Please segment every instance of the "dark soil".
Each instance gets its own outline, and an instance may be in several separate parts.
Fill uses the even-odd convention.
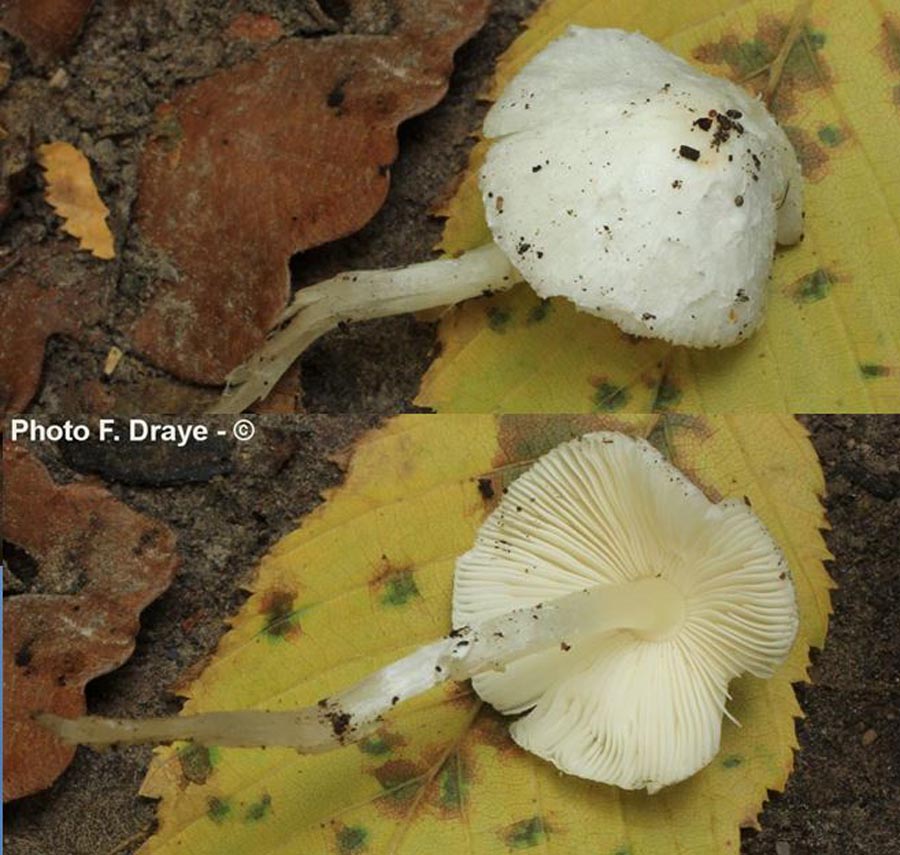
[[[896,831],[900,824],[900,581],[897,550],[900,521],[900,417],[815,416],[805,419],[821,458],[828,485],[827,508],[832,530],[825,535],[834,559],[829,570],[840,586],[833,596],[834,614],[825,651],[814,655],[813,684],[797,687],[807,718],[797,725],[801,748],[785,794],[774,795],[761,817],[761,832],[745,832],[743,855],[900,854]],[[326,458],[360,434],[373,420],[360,418],[267,417],[254,441],[227,449],[229,465],[203,482],[169,486],[109,485],[113,492],[132,506],[167,521],[177,531],[184,564],[173,587],[145,612],[135,654],[122,669],[89,685],[90,711],[100,714],[128,716],[172,713],[179,703],[166,689],[213,651],[225,620],[244,601],[241,585],[265,549],[319,502],[320,492],[340,480],[340,470]],[[100,754],[80,749],[72,766],[50,790],[6,807],[4,845],[14,855],[105,854],[126,841],[123,852],[133,852],[154,826],[154,805],[135,795],[150,757],[149,748],[129,748]],[[133,482],[173,478],[180,464],[156,461],[136,464],[115,476]],[[76,477],[57,447],[35,447],[59,481]],[[25,556],[10,555],[25,591],[31,575]],[[78,466],[108,472],[110,463],[82,453]]]

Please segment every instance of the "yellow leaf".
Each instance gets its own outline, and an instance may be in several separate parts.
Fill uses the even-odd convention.
[[[85,155],[69,143],[57,141],[40,146],[38,150],[40,162],[46,172],[47,189],[45,198],[63,220],[63,230],[80,240],[80,248],[90,251],[96,258],[109,259],[115,257],[112,234],[106,222],[109,211],[101,199],[91,176],[90,165]]]
[[[472,300],[448,313],[440,329],[443,351],[426,376],[417,403],[448,412],[618,411],[755,412],[896,412],[900,407],[900,164],[895,151],[900,134],[900,14],[850,0],[817,0],[786,63],[772,107],[799,152],[806,180],[806,235],[801,246],[780,251],[776,257],[765,324],[748,342],[725,350],[693,350],[625,336],[609,323],[577,311],[564,299],[541,303],[525,285],[496,298]],[[499,62],[493,89],[495,94],[524,63],[570,24],[638,29],[708,72],[742,80],[767,66],[781,46],[794,12],[795,0],[705,1],[665,4],[627,0],[549,0]],[[449,215],[442,248],[452,254],[489,240],[475,177],[486,144],[478,144],[461,188],[442,212]],[[767,82],[764,74],[752,78],[761,90]]]
[[[554,767],[518,748],[508,736],[506,719],[479,703],[466,683],[443,687],[395,709],[370,739],[328,754],[302,757],[287,749],[160,749],[141,792],[160,799],[158,832],[141,849],[142,855],[195,855],[327,853],[497,855],[552,839],[556,851],[571,853],[737,853],[740,824],[753,823],[768,789],[782,789],[792,763],[795,716],[801,715],[790,684],[806,679],[809,645],[822,646],[829,612],[830,581],[821,563],[828,556],[819,531],[826,523],[819,501],[824,482],[812,447],[798,423],[782,417],[582,416],[402,416],[362,438],[351,458],[346,480],[262,561],[249,598],[208,666],[188,689],[187,713],[241,707],[283,709],[312,703],[450,628],[450,598],[455,557],[470,547],[476,531],[509,482],[541,454],[570,437],[595,429],[616,429],[646,436],[713,497],[745,495],[785,550],[797,584],[802,626],[790,657],[769,682],[747,677],[734,682],[732,710],[744,726],[724,724],[721,752],[703,772],[652,797],[561,775]]]

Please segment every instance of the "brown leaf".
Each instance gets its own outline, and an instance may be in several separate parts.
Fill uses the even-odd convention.
[[[4,537],[27,552],[38,565],[37,583],[46,593],[7,597],[4,602],[3,663],[4,694],[3,773],[4,802],[47,788],[67,766],[75,752],[33,721],[32,714],[41,710],[69,716],[85,712],[84,685],[90,680],[121,665],[132,653],[140,611],[168,587],[178,566],[174,534],[166,526],[128,508],[101,487],[85,484],[55,485],[44,467],[21,446],[6,442],[3,457],[4,491],[3,515]]]
[[[269,16],[247,12],[242,12],[235,17],[229,25],[225,32],[225,36],[230,39],[254,42],[264,42],[275,41],[283,36],[284,32],[280,22]]]
[[[8,0],[3,5],[0,27],[24,42],[32,59],[41,62],[57,59],[65,55],[78,37],[84,20],[94,0]]]
[[[258,347],[289,296],[288,260],[292,254],[354,232],[372,217],[386,198],[389,168],[397,155],[396,128],[401,121],[434,105],[445,92],[454,50],[483,24],[489,0],[403,0],[398,6],[399,29],[387,36],[337,36],[316,40],[285,39],[262,51],[251,61],[223,71],[183,89],[158,112],[155,135],[143,151],[136,216],[144,241],[168,256],[180,273],[178,281],[160,281],[153,300],[132,331],[136,349],[161,367],[183,379],[216,384]]]
[[[69,234],[80,239],[80,247],[91,252],[96,258],[109,259],[115,257],[112,234],[106,222],[109,211],[99,195],[91,175],[90,165],[85,155],[69,143],[58,141],[40,146],[38,150],[39,160],[46,172],[47,189],[44,196],[64,222],[62,228]]]
[[[98,272],[92,264],[73,263],[74,246],[54,243],[25,249],[0,289],[0,369],[0,413],[21,412],[27,407],[38,387],[47,339],[54,334],[66,334],[83,339],[85,329],[101,320],[111,281],[109,271]]]

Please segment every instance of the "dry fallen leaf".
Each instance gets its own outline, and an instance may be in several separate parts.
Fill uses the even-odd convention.
[[[4,599],[3,654],[4,706],[3,729],[3,801],[34,793],[51,785],[71,761],[74,751],[31,720],[32,712],[53,711],[63,715],[81,714],[85,711],[84,686],[90,679],[115,669],[132,654],[140,611],[168,587],[178,566],[174,534],[166,526],[128,508],[102,487],[84,484],[56,485],[44,467],[21,446],[7,441],[3,450],[3,538],[24,550],[36,563],[38,585],[48,593],[15,595]]]
[[[106,222],[109,211],[101,199],[91,176],[90,165],[85,155],[69,143],[57,141],[40,146],[38,150],[39,161],[46,172],[47,189],[45,195],[48,202],[63,220],[63,229],[72,236],[79,238],[81,248],[102,259],[114,258],[113,236]]]
[[[354,232],[364,225],[383,204],[389,181],[389,169],[397,154],[396,129],[401,121],[434,105],[445,92],[455,49],[483,24],[488,0],[398,0],[398,26],[391,35],[337,36],[320,39],[283,39],[245,62],[182,89],[158,111],[155,130],[142,156],[136,218],[144,243],[171,258],[179,279],[159,282],[151,304],[132,330],[136,350],[180,379],[217,384],[260,345],[289,297],[288,260],[292,254]]]
[[[103,316],[108,295],[113,285],[110,267],[99,262],[74,263],[72,255],[77,249],[69,241],[50,243],[27,248],[10,262],[12,269],[7,273],[0,292],[0,377],[0,414],[21,412],[27,407],[39,385],[46,343],[50,335],[63,334],[84,339],[91,325],[98,323]]]
[[[8,0],[3,5],[0,17],[0,27],[24,42],[32,59],[41,62],[57,59],[64,55],[74,43],[80,32],[85,18],[93,4],[93,0]]]
[[[826,523],[820,501],[824,485],[816,454],[802,427],[791,418],[775,416],[700,418],[684,416],[402,416],[363,437],[354,448],[345,481],[262,561],[249,598],[203,672],[184,687],[186,713],[241,708],[284,710],[312,703],[449,630],[454,558],[470,547],[476,531],[507,485],[539,456],[561,442],[591,430],[612,429],[647,437],[713,499],[745,496],[784,550],[795,579],[802,624],[792,654],[769,681],[746,676],[733,682],[730,708],[742,726],[725,722],[719,755],[698,774],[651,797],[560,774],[552,765],[520,749],[508,735],[509,720],[479,702],[467,683],[442,686],[388,714],[378,731],[356,745],[320,755],[301,756],[289,749],[255,750],[196,746],[159,749],[142,792],[160,799],[158,832],[139,850],[144,855],[217,855],[240,852],[399,855],[421,853],[504,855],[519,849],[587,855],[616,855],[679,852],[712,855],[739,851],[741,825],[753,825],[769,790],[782,789],[794,762],[795,718],[801,714],[791,683],[806,680],[810,647],[823,645],[830,609],[829,578],[821,563],[828,556],[820,530]]]

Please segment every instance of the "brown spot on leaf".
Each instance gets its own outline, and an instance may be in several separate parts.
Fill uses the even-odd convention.
[[[885,14],[881,24],[882,34],[878,47],[878,51],[890,71],[895,74],[900,74],[900,15],[890,12]]]
[[[828,173],[828,166],[829,156],[826,149],[816,141],[812,134],[796,126],[785,126],[784,130],[792,144],[799,158],[803,175],[806,180],[814,183],[823,179]]]
[[[545,845],[548,837],[556,829],[551,829],[545,818],[539,815],[535,815],[510,824],[502,830],[501,836],[509,850],[527,849]]]
[[[369,586],[380,603],[385,606],[402,606],[421,595],[415,580],[414,567],[407,565],[396,567],[386,557],[382,555],[382,562],[378,570],[369,581]]]
[[[422,784],[426,769],[411,761],[402,759],[388,761],[374,769],[372,773],[386,792],[386,799],[380,799],[379,802],[408,803]]]
[[[170,258],[178,276],[157,283],[152,301],[132,329],[136,351],[181,379],[217,384],[260,345],[289,297],[288,261],[291,255],[356,231],[374,215],[385,198],[389,177],[376,167],[392,163],[397,154],[396,129],[400,122],[431,107],[445,92],[454,50],[482,25],[488,0],[425,3],[415,15],[401,7],[396,31],[387,36],[343,36],[330,39],[283,39],[247,61],[178,90],[166,108],[180,132],[176,145],[159,138],[148,141],[140,163],[140,187],[134,214],[145,244]],[[336,99],[335,82],[345,80],[338,110],[328,104]]]
[[[612,416],[597,414],[580,414],[576,415],[522,415],[500,416],[498,427],[498,443],[501,450],[492,463],[500,470],[492,474],[495,488],[502,487],[519,474],[537,458],[563,442],[593,431],[608,430],[629,433],[633,432],[627,424]],[[521,469],[509,464],[522,463]]]
[[[4,800],[18,798],[48,787],[69,764],[75,748],[64,744],[31,718],[39,710],[72,718],[85,711],[84,686],[90,680],[121,665],[132,654],[139,612],[168,586],[178,565],[173,532],[127,507],[102,488],[88,484],[56,485],[43,466],[21,446],[6,442],[3,451],[3,507],[4,537],[31,555],[37,567],[36,586],[40,590],[53,590],[53,580],[70,577],[69,563],[77,559],[79,570],[78,594],[29,593],[4,600],[3,644],[4,708]],[[135,551],[148,532],[156,532],[136,556]]]
[[[696,470],[687,463],[677,451],[679,433],[685,432],[690,434],[689,447],[695,447],[713,436],[713,430],[707,420],[702,417],[679,413],[667,413],[661,416],[646,438],[666,459],[680,469],[687,478],[700,488],[709,499],[714,502],[722,501],[723,495],[718,489],[706,483]]]
[[[178,751],[178,761],[185,781],[195,784],[205,784],[213,769],[213,749],[194,743],[190,743]]]
[[[768,15],[760,17],[757,31],[750,37],[743,33],[727,33],[716,41],[704,43],[694,50],[693,56],[703,63],[728,66],[731,78],[742,82],[761,93],[767,83],[767,74],[758,72],[774,60],[787,37],[790,23],[789,19]],[[770,106],[775,115],[782,119],[800,111],[800,98],[803,93],[833,84],[833,74],[822,53],[828,37],[823,32],[807,24],[787,58],[779,84]]]
[[[263,632],[271,638],[282,639],[291,636],[298,635],[301,631],[299,616],[295,607],[296,591],[284,589],[274,589],[264,593],[261,598],[259,611],[264,617],[265,621]]]
[[[471,728],[472,737],[477,741],[487,745],[504,754],[518,753],[522,751],[512,739],[509,733],[510,718],[504,716],[491,707],[483,705]]]

